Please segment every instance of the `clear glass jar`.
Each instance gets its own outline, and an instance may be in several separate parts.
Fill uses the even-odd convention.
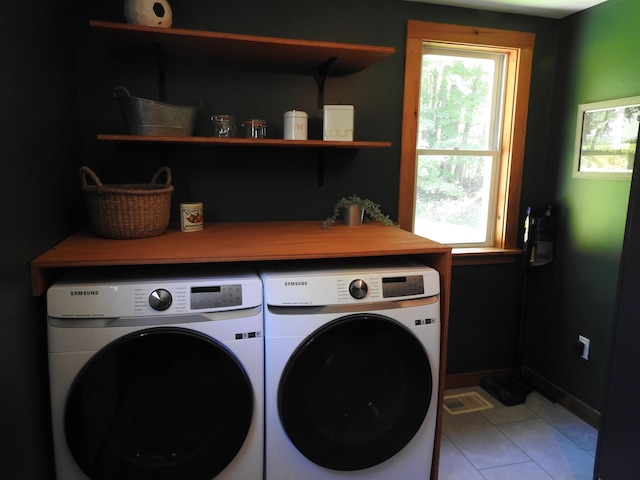
[[[232,115],[224,114],[216,114],[211,117],[213,124],[213,137],[229,138],[233,138],[237,136],[235,120]]]
[[[267,123],[263,120],[255,119],[244,120],[243,124],[245,131],[245,138],[266,138],[267,128]]]

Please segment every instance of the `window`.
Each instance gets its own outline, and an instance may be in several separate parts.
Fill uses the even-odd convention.
[[[402,227],[415,233],[455,247],[491,247],[501,249],[515,248],[518,228],[520,190],[534,34],[528,33],[411,21],[408,25],[404,101],[399,220]]]

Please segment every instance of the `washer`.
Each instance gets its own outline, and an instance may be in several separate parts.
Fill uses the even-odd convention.
[[[431,268],[399,258],[390,260],[364,261],[318,262],[293,268],[292,264],[266,265],[259,268],[264,287],[265,321],[265,364],[266,480],[366,479],[370,480],[430,478],[437,412],[440,342],[439,274]]]
[[[184,479],[197,480],[262,479],[264,452],[264,358],[262,284],[255,271],[242,270],[195,272],[167,275],[155,269],[150,275],[119,270],[115,276],[87,276],[65,279],[53,285],[47,292],[49,362],[53,437],[57,478],[61,480],[144,479]]]

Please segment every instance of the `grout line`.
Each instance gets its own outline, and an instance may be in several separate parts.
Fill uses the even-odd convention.
[[[587,450],[577,443],[559,428],[550,421],[543,417],[537,412],[528,407],[526,408],[534,415],[530,418],[519,420],[515,420],[498,424],[492,422],[483,414],[487,412],[478,412],[489,422],[491,426],[497,429],[504,437],[527,457],[529,461],[510,463],[480,469],[475,467],[471,461],[449,437],[442,433],[443,437],[446,437],[449,442],[469,463],[476,472],[483,477],[482,471],[487,471],[496,468],[533,463],[542,471],[546,473],[550,478],[555,480],[554,476],[539,464],[524,451],[510,438],[502,432],[499,426],[513,424],[535,420],[541,420],[550,427],[567,441],[582,451],[593,457],[592,450]],[[457,392],[458,389],[451,389]],[[566,410],[566,407],[560,406]],[[581,418],[580,420],[584,422]]]

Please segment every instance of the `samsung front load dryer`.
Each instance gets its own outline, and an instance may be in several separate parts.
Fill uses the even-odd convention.
[[[263,479],[263,339],[262,284],[255,272],[210,270],[199,274],[190,269],[186,275],[156,273],[147,276],[119,273],[109,277],[103,275],[63,280],[53,285],[47,292],[50,385],[56,471],[58,480],[210,480]]]
[[[430,477],[436,424],[439,370],[440,332],[439,274],[431,268],[398,259],[387,262],[379,259],[372,261],[339,261],[330,265],[325,261],[308,264],[266,264],[259,269],[264,285],[265,322],[265,360],[266,480],[364,479],[369,480],[424,480]]]

